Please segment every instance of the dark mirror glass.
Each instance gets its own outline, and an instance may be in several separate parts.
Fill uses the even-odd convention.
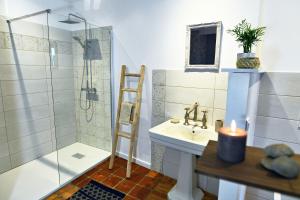
[[[190,47],[190,64],[193,65],[201,64],[204,65],[213,65],[215,62],[215,56],[216,38],[216,34],[217,28],[215,27],[202,27],[204,28],[199,28],[191,30]]]

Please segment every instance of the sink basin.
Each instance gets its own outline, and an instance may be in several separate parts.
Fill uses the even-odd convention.
[[[195,155],[200,155],[201,157],[203,151],[209,140],[217,140],[218,136],[213,127],[208,127],[207,129],[203,129],[198,126],[195,126],[195,122],[190,122],[191,124],[187,126],[183,124],[185,120],[180,120],[180,122],[175,124],[169,120],[159,125],[154,127],[149,130],[150,134],[151,141],[162,144],[163,145],[180,151],[179,169],[177,179],[177,183],[168,194],[168,199],[173,200],[197,200],[202,199],[204,195],[201,189],[197,188],[196,183],[196,176],[194,172],[195,159]]]
[[[209,140],[217,140],[218,134],[214,131],[214,127],[209,126],[208,129],[203,129],[198,126],[194,127],[195,123],[191,121],[189,126],[183,125],[183,119],[179,123],[175,124],[169,120],[159,125],[154,127],[149,130],[151,140],[169,147],[182,151],[196,155],[202,155],[202,153]]]

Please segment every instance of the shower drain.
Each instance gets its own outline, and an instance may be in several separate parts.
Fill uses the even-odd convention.
[[[86,156],[80,153],[77,153],[71,156],[78,159],[81,159]]]

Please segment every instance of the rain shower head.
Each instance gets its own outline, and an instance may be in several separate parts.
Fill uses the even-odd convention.
[[[80,23],[80,21],[71,19],[69,16],[68,19],[59,21],[59,22],[69,24],[76,24]]]
[[[69,24],[77,24],[81,22],[82,21],[84,21],[86,24],[86,19],[72,13],[70,13],[69,12],[68,17],[66,20],[62,20],[58,22]],[[71,17],[76,18],[78,19],[76,20],[71,18]]]

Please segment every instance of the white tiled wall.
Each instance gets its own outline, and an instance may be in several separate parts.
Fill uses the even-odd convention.
[[[92,102],[94,109],[94,114],[89,110],[86,115],[85,111],[80,108],[80,97],[82,76],[83,64],[83,49],[77,42],[73,42],[74,83],[75,89],[75,97],[77,135],[77,138],[79,142],[99,148],[109,151],[111,151],[111,90],[110,86],[111,60],[111,27],[102,27],[100,28],[90,29],[94,38],[98,39],[103,59],[92,61],[93,87],[96,88],[99,100]],[[81,30],[73,32],[73,35],[84,39],[84,31]],[[81,104],[85,107],[85,93],[82,94]],[[88,122],[86,116],[91,117],[89,116],[93,115],[92,121]],[[84,75],[84,83],[86,82],[86,78]],[[83,88],[87,87],[83,83]]]
[[[263,148],[269,144],[280,143],[288,144],[295,152],[300,153],[300,129],[298,128],[300,121],[300,73],[283,73],[276,72],[272,73],[265,73],[261,80],[258,104],[256,127],[255,134],[254,145]],[[254,188],[247,189],[247,200],[260,200],[273,199],[273,192],[258,190]]]
[[[202,118],[200,110],[208,110],[208,125],[214,125],[215,120],[220,119],[224,120],[227,95],[227,73],[222,73],[218,74],[212,73],[185,73],[180,70],[154,70],[152,73],[153,84],[152,101],[152,127],[172,117],[183,118],[185,113],[184,108],[191,105],[196,102],[198,102],[200,106],[199,111],[199,119]],[[166,148],[154,143],[152,145],[152,151],[151,160],[152,168],[174,178],[177,178],[179,154],[179,152],[170,148]],[[217,194],[218,188],[218,180],[204,176],[201,176],[201,182],[199,182],[202,188],[212,193]]]

